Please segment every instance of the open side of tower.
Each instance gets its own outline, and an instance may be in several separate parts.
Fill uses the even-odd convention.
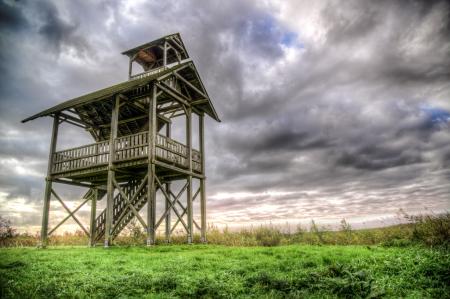
[[[147,231],[147,245],[155,244],[156,231],[164,225],[165,240],[170,242],[171,235],[179,225],[186,233],[188,243],[192,243],[195,228],[200,230],[201,241],[206,242],[205,148],[204,143],[204,118],[206,114],[216,121],[220,121],[192,60],[190,58],[178,32],[124,52],[129,58],[129,77],[128,81],[75,98],[43,111],[22,121],[26,122],[40,117],[53,116],[53,124],[45,189],[41,236],[41,245],[46,247],[48,237],[71,217],[89,237],[91,247],[102,240],[105,246],[110,246],[119,233],[135,218]],[[93,143],[69,149],[57,150],[58,128],[63,122],[82,128],[93,138]],[[88,188],[80,205],[71,210],[53,188],[55,183],[79,186]],[[53,197],[69,214],[58,224],[49,229],[50,204]],[[91,211],[89,229],[77,218],[76,213],[89,201]],[[172,139],[173,129],[185,131],[185,144]],[[200,200],[200,223],[194,219],[193,203]],[[184,128],[172,128],[174,118],[184,118]],[[106,208],[97,214],[97,202],[106,196]],[[162,195],[164,206],[157,209],[157,193]],[[193,117],[198,118],[198,132],[193,132]],[[193,134],[198,134],[198,149],[193,148]],[[171,187],[175,180],[182,187],[176,190]],[[146,207],[146,219],[139,213]],[[194,189],[194,181],[198,181],[198,187]],[[136,73],[136,66],[143,71]]]

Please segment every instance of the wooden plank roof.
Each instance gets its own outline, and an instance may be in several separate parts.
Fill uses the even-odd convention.
[[[187,57],[189,57],[185,46],[183,42],[179,33],[173,33],[175,34],[170,34],[160,38],[152,41],[122,52],[122,54],[131,57],[142,49],[150,48],[150,47],[161,44],[164,41],[169,40],[169,41],[174,38],[175,38],[180,45],[184,51]]]
[[[190,64],[191,73],[198,81],[203,88],[203,85],[193,63],[189,58],[189,60],[173,66],[165,70],[142,78],[130,80],[90,93],[64,102],[40,112],[27,118],[22,121],[23,123],[40,117],[49,116],[68,109],[75,108],[85,105],[112,98],[115,95],[119,93],[123,93],[139,87],[144,86],[153,81],[168,74],[184,67],[185,66]],[[197,107],[201,110],[217,121],[221,121],[220,120],[208,95],[207,103]]]

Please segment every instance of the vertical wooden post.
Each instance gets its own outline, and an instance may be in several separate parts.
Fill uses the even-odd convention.
[[[207,242],[206,233],[206,200],[205,179],[206,181],[205,174],[205,157],[204,134],[204,115],[203,113],[199,115],[199,143],[201,158],[201,173],[203,177],[200,180],[200,199],[201,221],[201,242],[205,243]]]
[[[168,199],[166,199],[165,202],[165,210],[168,211],[165,218],[165,239],[167,243],[170,243],[171,233],[171,208],[170,203]],[[166,134],[167,138],[171,138],[171,123],[167,121],[166,126]],[[171,192],[170,191],[171,187],[171,183],[167,181],[166,186],[166,192],[170,197]]]
[[[46,185],[44,195],[44,202],[42,223],[41,232],[41,242],[40,247],[44,248],[47,246],[48,230],[49,214],[51,193],[52,187],[51,175],[53,164],[54,154],[56,150],[59,122],[59,113],[56,113],[54,116],[50,146],[47,174],[46,181]]]
[[[131,79],[132,73],[132,66],[133,60],[134,59],[130,58],[129,63],[129,72],[128,70],[129,79]]]
[[[187,219],[188,233],[187,240],[188,244],[191,244],[193,239],[193,220],[192,187],[192,175],[190,174],[187,177],[187,183],[188,183],[186,192],[187,194]],[[189,172],[192,173],[192,108],[188,107],[186,112],[186,136],[187,158],[187,165]]]
[[[163,66],[166,67],[167,63],[167,41],[164,42],[163,58]]]
[[[93,194],[91,200],[91,206],[90,225],[90,246],[93,247],[95,246],[96,232],[96,207],[98,196],[98,189],[96,188],[93,189]]]
[[[156,115],[157,93],[156,85],[153,85],[153,93],[152,97],[149,102],[149,146],[148,150],[149,156],[148,170],[147,201],[147,247],[155,244],[156,206],[155,170],[156,136]]]
[[[107,204],[106,208],[105,231],[105,239],[104,246],[107,247],[111,245],[111,231],[113,219],[114,197],[114,188],[113,181],[115,174],[113,165],[115,156],[115,139],[117,138],[118,126],[119,109],[120,103],[120,98],[117,94],[112,105],[111,123],[111,127],[109,149],[109,157],[107,189]]]

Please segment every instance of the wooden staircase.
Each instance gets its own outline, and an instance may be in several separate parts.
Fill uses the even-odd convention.
[[[114,198],[113,212],[112,231],[111,235],[112,239],[116,238],[118,235],[135,216],[125,200],[119,192]],[[147,194],[146,181],[144,187],[140,186],[142,182],[139,180],[132,180],[126,185],[122,186],[123,191],[128,197],[135,209],[139,212],[147,201]],[[106,207],[96,219],[96,236],[95,238],[96,242],[101,242],[105,235]],[[140,192],[135,196],[134,196],[137,191]],[[141,187],[139,191],[139,187]]]

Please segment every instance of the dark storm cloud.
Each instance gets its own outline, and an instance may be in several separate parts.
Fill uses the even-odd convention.
[[[39,28],[38,32],[44,36],[48,43],[48,44],[55,52],[59,53],[61,50],[61,45],[65,43],[69,43],[84,47],[87,45],[79,36],[73,36],[79,26],[76,24],[72,24],[61,19],[61,18],[57,9],[53,3],[43,2],[39,3],[39,7],[38,11],[40,16],[39,17],[43,23]]]
[[[40,202],[46,166],[50,120],[38,120],[30,124],[19,124],[20,119],[67,99],[125,80],[127,61],[119,52],[172,32],[180,32],[222,120],[220,124],[207,120],[206,144],[209,205],[211,217],[233,222],[282,221],[289,219],[358,217],[391,215],[400,207],[420,211],[425,206],[437,209],[449,208],[449,193],[450,135],[447,114],[450,109],[450,7],[447,1],[345,1],[263,3],[248,1],[187,1],[171,2],[152,2],[102,1],[94,3],[69,1],[36,1],[1,2],[1,42],[10,46],[0,50],[0,71],[8,79],[1,81],[0,171],[11,175],[0,177],[0,190],[10,199],[24,197],[30,202]],[[84,132],[64,128],[59,141],[60,149],[91,142]],[[30,162],[33,178],[23,173]],[[76,192],[68,192],[66,198],[77,199]],[[243,198],[234,194],[247,193]]]
[[[423,162],[420,153],[410,153],[402,151],[387,149],[382,149],[375,147],[366,147],[353,152],[345,152],[338,157],[336,163],[341,166],[351,166],[359,169],[372,170],[377,170]]]
[[[0,1],[0,27],[2,30],[15,31],[19,31],[26,28],[29,25],[27,20],[19,6],[5,2],[6,1]]]

